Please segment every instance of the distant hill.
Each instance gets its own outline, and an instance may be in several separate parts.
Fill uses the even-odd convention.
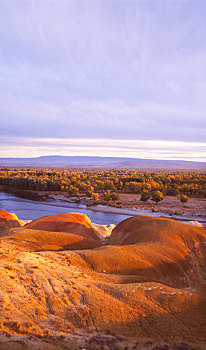
[[[63,156],[55,155],[53,156],[44,156],[33,158],[0,158],[0,167],[27,167],[54,168],[90,168],[123,169],[173,169],[188,170],[192,169],[197,170],[206,170],[206,162],[197,162],[178,160],[164,160],[142,159],[130,158],[108,157],[72,156]]]

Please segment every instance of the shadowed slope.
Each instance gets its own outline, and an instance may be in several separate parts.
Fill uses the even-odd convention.
[[[102,332],[108,330],[137,338],[152,337],[157,340],[172,341],[177,340],[179,336],[188,341],[197,341],[197,331],[196,327],[198,324],[198,340],[204,340],[204,328],[205,314],[202,297],[196,291],[188,289],[178,289],[154,282],[129,282],[127,276],[101,274],[90,270],[77,252],[41,252],[37,253],[21,252],[10,246],[9,241],[3,240],[0,250],[4,252],[2,259],[0,286],[2,298],[0,320],[1,330],[10,333],[14,333],[37,335],[47,335],[49,331],[53,333],[68,334],[75,328],[96,332]]]
[[[0,209],[0,235],[12,227],[19,227],[20,225],[20,224],[16,215],[15,214],[11,214],[7,212],[3,209]]]
[[[135,275],[144,280],[159,280],[176,285],[187,285],[204,278],[206,262],[205,259],[205,249],[206,231],[201,228],[189,226],[185,224],[177,223],[172,220],[146,217],[134,217],[125,220],[115,227],[108,241],[109,246],[101,247],[92,251],[86,251],[80,253],[87,263],[96,271],[105,271],[109,273]]]
[[[10,230],[9,235],[9,240],[18,241],[18,245],[30,251],[43,250],[57,250],[68,249],[72,250],[77,249],[91,249],[101,245],[101,241],[87,216],[83,214],[71,213],[69,214],[65,214],[49,216],[44,217],[31,222],[20,229]]]
[[[170,220],[141,217],[130,218],[117,225],[108,241],[109,245],[86,250],[71,251],[71,245],[86,244],[91,229],[93,240],[95,232],[87,218],[78,214],[71,214],[62,217],[58,216],[47,217],[35,221],[24,228],[12,230],[13,235],[2,238],[0,248],[1,271],[0,288],[2,297],[1,302],[0,325],[2,330],[9,333],[23,333],[47,337],[49,330],[53,334],[71,334],[75,327],[81,332],[97,332],[101,334],[108,330],[139,339],[151,337],[157,341],[161,340],[173,342],[182,339],[198,344],[205,342],[205,319],[206,315],[205,304],[205,243],[206,233],[204,229],[177,223]],[[60,252],[50,251],[34,252],[34,250],[57,249],[68,249]],[[56,232],[40,229],[42,222],[44,227],[51,228],[53,222]],[[70,226],[73,232],[57,232]],[[90,348],[88,344],[78,348]],[[74,232],[77,223],[77,229],[79,233]],[[118,344],[118,349],[125,349]],[[78,347],[67,347],[71,350]]]
[[[50,232],[41,230],[37,230],[27,229],[20,228],[20,229],[8,232],[12,235],[10,235],[5,237],[5,239],[8,239],[18,245],[22,249],[24,248],[29,251],[57,250],[65,250],[86,249],[91,249],[96,247],[101,244],[92,238],[86,233],[84,235],[68,233],[69,232]],[[14,234],[10,233],[14,232]]]
[[[35,251],[48,250],[79,250],[77,253],[84,259],[88,266],[98,272],[106,271],[108,273],[130,275],[136,275],[137,280],[155,280],[178,286],[190,285],[204,278],[205,268],[206,264],[205,257],[205,244],[206,232],[204,229],[183,224],[168,219],[164,219],[147,217],[133,217],[125,220],[115,227],[107,242],[108,245],[101,247],[102,244],[93,227],[89,219],[84,214],[67,214],[43,217],[24,226],[23,228],[10,230],[10,237],[3,237],[18,245],[21,250]],[[91,249],[93,250],[80,251],[83,249]]]
[[[199,244],[203,237],[205,237],[206,232],[201,228],[177,222],[171,219],[157,218],[142,216],[135,216],[122,221],[113,230],[108,242],[113,245],[127,245],[144,243],[151,242],[162,242],[162,243],[170,241],[171,244],[180,243],[184,244],[190,248],[195,244]]]

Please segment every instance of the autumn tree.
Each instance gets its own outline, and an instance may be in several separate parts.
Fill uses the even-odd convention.
[[[160,191],[153,191],[151,195],[151,198],[154,202],[158,203],[156,202],[162,201],[164,197],[162,192]]]
[[[111,197],[110,193],[106,192],[103,194],[104,201],[105,200],[106,201],[110,201]]]
[[[95,202],[99,200],[100,195],[98,193],[94,193],[93,191],[92,196],[92,197]]]
[[[119,198],[118,194],[113,192],[112,194],[111,192],[111,198],[113,201],[119,199]]]
[[[189,199],[190,198],[186,195],[182,194],[180,197],[181,204],[182,203],[187,203]]]
[[[144,191],[141,191],[141,195],[140,200],[141,201],[145,202],[149,200],[151,195],[150,196],[150,192],[146,190],[142,190]]]

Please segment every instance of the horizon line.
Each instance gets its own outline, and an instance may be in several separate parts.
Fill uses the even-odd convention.
[[[198,162],[206,162],[206,143],[199,142],[154,140],[139,140],[113,139],[63,138],[52,138],[14,137],[4,136],[0,138],[0,158],[27,158],[49,156],[55,156],[55,155],[76,157],[80,156],[122,158],[168,160],[180,160]]]
[[[20,159],[35,159],[47,157],[62,157],[75,158],[79,157],[84,158],[106,158],[123,159],[127,159],[133,161],[133,160],[140,161],[160,161],[167,162],[165,161],[180,162],[204,163],[206,163],[205,161],[201,161],[180,159],[171,159],[149,158],[137,158],[131,157],[113,156],[95,156],[89,155],[91,156],[81,155],[73,155],[75,156],[70,155],[52,154],[48,155],[44,155],[27,157],[0,157],[0,159],[7,159],[11,160]]]

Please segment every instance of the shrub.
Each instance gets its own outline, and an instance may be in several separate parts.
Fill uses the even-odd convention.
[[[153,211],[151,212],[156,212],[155,208],[154,207],[153,205],[151,210]]]
[[[190,198],[186,195],[182,194],[180,197],[180,201],[183,203],[187,203],[189,199]]]
[[[150,194],[148,190],[143,190],[141,193],[140,201],[146,202],[147,201],[150,199]]]
[[[174,215],[176,215],[183,216],[183,212],[176,210],[175,209]]]
[[[153,201],[157,203],[158,202],[163,200],[164,198],[163,193],[160,191],[154,191],[153,193],[152,191],[151,197]]]
[[[100,195],[98,193],[94,193],[93,191],[92,196],[92,197],[95,202],[99,200]]]
[[[106,193],[103,194],[103,198],[104,200],[109,202],[111,198],[111,195],[110,194],[106,192]]]
[[[113,192],[111,195],[111,199],[114,200],[120,199],[119,198],[118,194]]]

